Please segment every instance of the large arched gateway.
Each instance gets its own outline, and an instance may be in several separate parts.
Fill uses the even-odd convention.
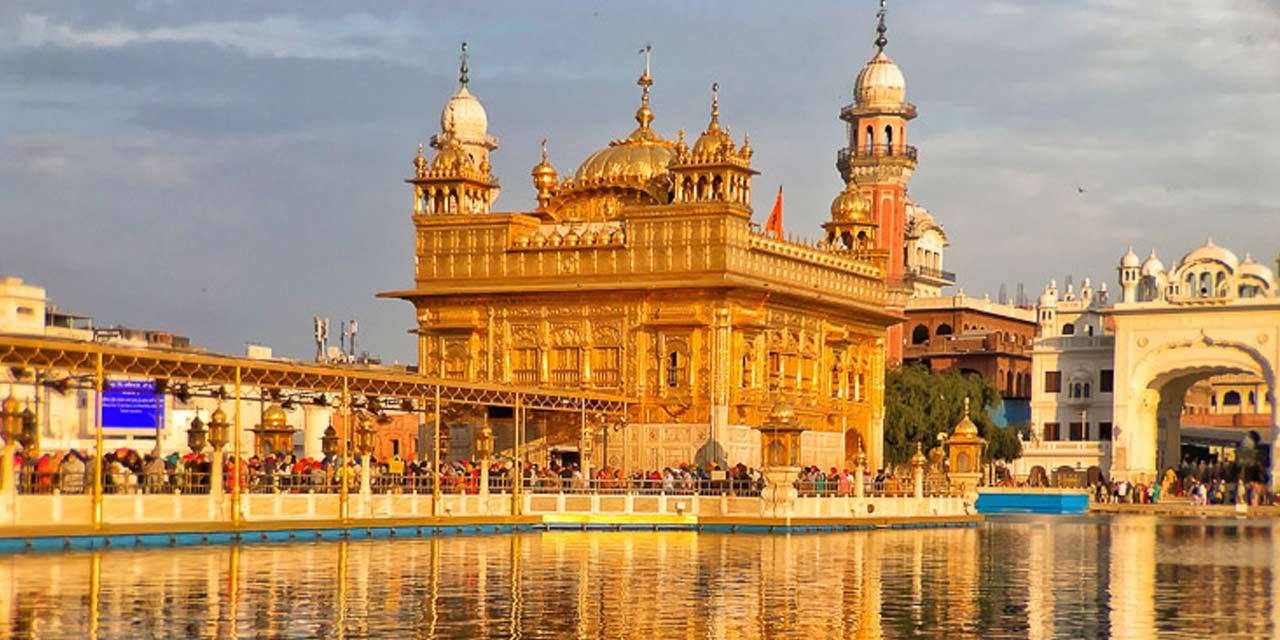
[[[1187,390],[1198,381],[1221,374],[1246,374],[1264,381],[1270,414],[1270,472],[1272,489],[1280,487],[1280,459],[1274,448],[1280,437],[1280,422],[1275,401],[1276,373],[1280,366],[1280,301],[1269,273],[1247,257],[1244,261],[1210,242],[1185,256],[1173,270],[1152,275],[1152,286],[1142,288],[1137,269],[1122,264],[1120,276],[1125,298],[1108,312],[1115,324],[1115,372],[1112,476],[1138,482],[1153,480],[1164,469],[1177,466],[1180,460],[1180,422]],[[1200,286],[1207,281],[1214,286]]]

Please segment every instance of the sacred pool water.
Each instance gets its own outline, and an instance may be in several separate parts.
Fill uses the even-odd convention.
[[[1280,525],[1228,520],[1162,520],[1141,515],[1108,518],[1017,518],[993,520],[974,528],[897,530],[802,535],[570,532],[34,554],[0,557],[0,637],[74,638],[225,637],[363,638],[1138,638],[1273,638],[1280,632]]]

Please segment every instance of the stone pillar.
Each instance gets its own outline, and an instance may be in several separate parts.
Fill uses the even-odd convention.
[[[320,460],[324,455],[322,449],[322,438],[325,430],[331,421],[331,410],[327,407],[303,406],[304,457]]]
[[[795,483],[800,471],[800,467],[782,466],[776,466],[763,469],[763,473],[766,483],[762,496],[764,503],[764,517],[787,518],[792,516],[797,498]]]

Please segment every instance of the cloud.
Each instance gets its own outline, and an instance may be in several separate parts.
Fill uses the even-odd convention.
[[[240,50],[252,55],[327,60],[381,58],[398,43],[405,43],[411,34],[395,24],[358,14],[304,24],[295,16],[268,17],[257,21],[202,22],[178,26],[163,26],[148,28],[134,28],[117,24],[85,28],[73,26],[45,15],[25,14],[18,19],[8,47],[32,48],[49,47],[73,49],[110,49],[150,43],[181,43],[206,44]]]

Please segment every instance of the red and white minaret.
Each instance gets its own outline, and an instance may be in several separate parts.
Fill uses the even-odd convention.
[[[871,206],[871,216],[879,230],[875,237],[875,248],[886,252],[886,276],[891,286],[905,286],[906,264],[905,246],[907,185],[916,167],[917,149],[906,144],[906,123],[917,115],[915,106],[905,100],[905,79],[900,69],[883,51],[887,45],[884,0],[881,0],[875,44],[878,51],[858,74],[854,89],[854,102],[841,110],[840,118],[848,124],[848,146],[838,152],[837,167],[844,181],[854,181]],[[901,325],[889,329],[887,340],[887,362],[892,367],[901,361],[903,349]]]

